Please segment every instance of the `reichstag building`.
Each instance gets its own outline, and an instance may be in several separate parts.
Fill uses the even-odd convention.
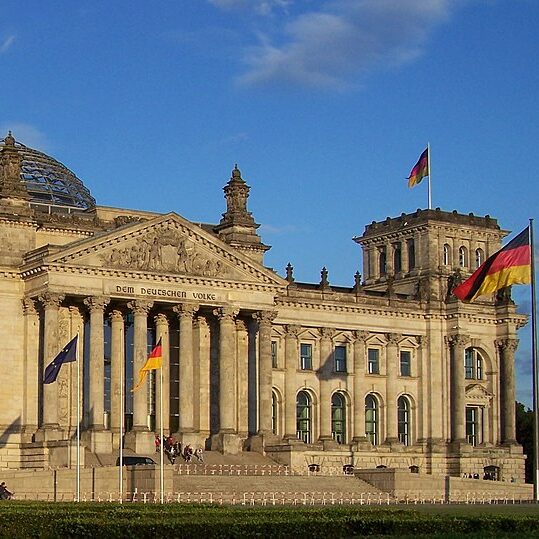
[[[229,455],[253,450],[294,468],[351,464],[356,468],[386,467],[457,476],[489,472],[502,480],[524,482],[524,455],[515,438],[515,355],[518,329],[526,323],[507,291],[466,305],[452,296],[451,289],[500,247],[505,234],[494,218],[428,209],[368,224],[354,240],[363,251],[363,269],[348,286],[333,286],[323,268],[319,283],[296,282],[290,264],[280,275],[264,265],[265,245],[247,205],[250,189],[236,166],[224,188],[224,213],[214,223],[196,224],[173,212],[165,214],[99,206],[84,183],[60,162],[15,140],[11,133],[0,140],[0,336],[4,349],[0,370],[2,388],[0,467],[14,469],[74,466],[77,423],[80,414],[82,457],[116,454],[120,445],[140,455],[152,454],[162,415],[164,430],[184,443]],[[43,384],[43,370],[73,336],[79,334],[78,361],[64,364],[55,383]],[[130,391],[158,338],[163,344],[163,387],[153,370],[140,391]]]

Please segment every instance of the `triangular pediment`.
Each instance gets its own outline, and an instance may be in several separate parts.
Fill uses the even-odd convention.
[[[484,387],[481,384],[475,383],[467,386],[465,394],[466,396],[466,400],[471,403],[484,403],[488,402],[492,399],[493,395]]]
[[[115,230],[67,246],[59,252],[47,257],[46,264],[53,265],[96,267],[109,270],[150,273],[238,281],[260,282],[281,286],[285,285],[286,281],[268,269],[235,250],[209,232],[174,213],[170,213],[151,220],[126,225]]]

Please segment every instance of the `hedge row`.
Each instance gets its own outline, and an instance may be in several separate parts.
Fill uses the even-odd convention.
[[[24,502],[1,502],[0,507],[0,537],[38,537],[42,538],[63,537],[170,537],[304,537],[315,538],[394,535],[414,537],[439,535],[457,537],[468,536],[485,537],[514,535],[539,538],[539,518],[530,515],[458,514],[443,513],[430,515],[407,509],[368,509],[348,507],[314,508],[281,507],[277,508],[248,508],[183,505],[169,505],[67,504]]]

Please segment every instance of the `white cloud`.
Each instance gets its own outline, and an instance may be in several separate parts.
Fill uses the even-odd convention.
[[[260,37],[260,44],[248,49],[244,58],[248,70],[238,80],[244,84],[258,84],[281,82],[310,87],[326,87],[341,88],[372,70],[400,65],[414,59],[422,53],[427,37],[434,28],[448,19],[452,8],[461,2],[457,0],[336,0],[326,3],[316,11],[306,11],[283,23],[281,33],[266,33]],[[220,3],[239,4],[241,0],[212,0]]]
[[[253,11],[260,15],[270,15],[276,7],[277,8],[286,9],[292,2],[292,0],[209,0],[209,2],[219,8],[232,10],[233,9],[244,9]]]
[[[15,35],[9,35],[0,42],[0,54],[4,53],[11,47],[15,40]]]
[[[21,122],[3,122],[0,126],[0,137],[4,138],[10,130],[15,140],[25,145],[45,152],[49,148],[49,143],[44,133],[32,125]]]

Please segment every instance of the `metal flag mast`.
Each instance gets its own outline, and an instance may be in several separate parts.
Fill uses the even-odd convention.
[[[428,183],[428,209],[432,209],[431,183],[431,156],[430,143],[427,143],[427,161]]]
[[[163,436],[164,436],[163,427],[163,367],[161,362],[160,375],[160,388],[159,392],[160,400],[160,443],[161,447],[160,456],[160,503],[163,504],[164,502],[164,454],[165,446]]]
[[[123,322],[120,329],[120,337],[121,347],[119,357],[120,355],[120,397],[119,430],[119,503],[123,504],[123,435],[125,415],[124,410],[124,391],[125,357],[125,346],[123,330]]]
[[[533,402],[534,424],[534,466],[533,470],[534,500],[539,502],[539,408],[538,385],[538,377],[539,371],[537,347],[536,306],[535,271],[534,248],[533,219],[529,218],[530,242],[530,256],[531,262],[530,266],[531,276],[531,320],[532,342],[533,381]]]
[[[80,503],[80,433],[81,411],[81,396],[80,381],[81,376],[80,361],[80,351],[79,353],[80,345],[79,331],[77,331],[76,352],[77,374],[77,454],[76,477],[76,501]]]

